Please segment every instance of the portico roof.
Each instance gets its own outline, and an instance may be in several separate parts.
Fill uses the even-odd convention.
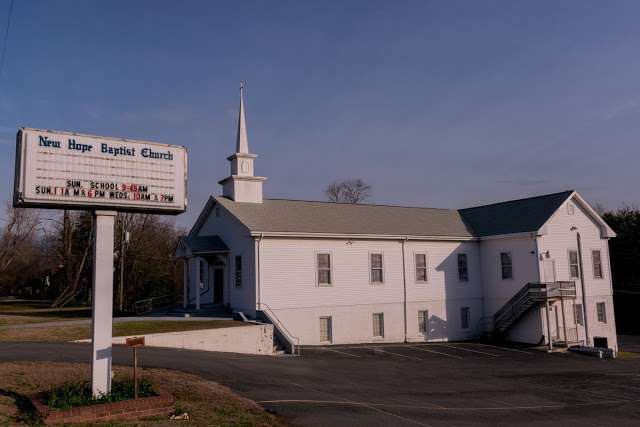
[[[184,251],[194,255],[208,254],[225,253],[229,251],[229,249],[222,239],[218,235],[212,236],[184,236],[181,241]],[[186,254],[178,254],[178,256],[185,256]]]

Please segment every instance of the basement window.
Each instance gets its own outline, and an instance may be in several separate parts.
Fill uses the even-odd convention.
[[[428,333],[427,332],[428,312],[427,310],[422,310],[418,311],[418,327],[419,333],[424,334]]]
[[[332,340],[332,316],[324,316],[320,318],[320,341],[330,343]]]
[[[461,307],[460,313],[461,315],[461,328],[464,329],[469,329],[470,323],[470,311],[469,307]]]
[[[372,319],[373,321],[373,336],[376,337],[384,337],[384,314],[382,313],[373,313]]]

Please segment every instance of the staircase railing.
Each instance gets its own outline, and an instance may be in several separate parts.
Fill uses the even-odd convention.
[[[265,303],[260,302],[256,305],[258,305],[258,310],[262,311],[264,314],[280,333],[283,337],[289,344],[291,347],[291,353],[300,355],[300,342],[299,337],[295,336],[289,331],[281,320],[277,316],[269,306]]]
[[[142,314],[150,312],[157,308],[168,305],[172,304],[174,301],[174,295],[170,294],[149,298],[142,300],[134,302],[134,309],[136,314]]]
[[[543,302],[549,299],[558,298],[576,298],[575,282],[569,281],[555,281],[557,282],[533,283],[528,283],[522,288],[494,314],[494,329],[499,329],[502,324],[514,316],[524,314],[523,308],[526,306],[532,306],[534,303]]]

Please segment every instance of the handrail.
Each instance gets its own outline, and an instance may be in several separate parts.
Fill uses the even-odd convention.
[[[134,302],[134,309],[137,314],[143,314],[152,311],[154,306],[155,302],[159,300],[163,300],[167,301],[169,299],[173,299],[175,295],[169,294],[153,297],[138,301]],[[142,309],[138,310],[139,306]],[[145,310],[147,311],[142,311]]]
[[[261,307],[263,306],[267,308],[268,312],[273,316],[272,323],[275,318],[277,324],[276,326],[286,333],[286,338],[290,340],[292,345],[292,353],[296,353],[300,356],[300,342],[299,337],[295,336],[288,330],[284,324],[273,311],[268,304],[262,302],[258,302],[258,310],[265,311]],[[295,338],[296,343],[292,342]]]
[[[494,328],[508,319],[527,302],[534,302],[557,297],[576,297],[575,281],[556,281],[552,282],[527,283],[494,314]]]

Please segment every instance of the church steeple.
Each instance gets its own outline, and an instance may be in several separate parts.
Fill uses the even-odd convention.
[[[254,176],[254,161],[258,156],[249,152],[243,94],[244,86],[241,81],[240,90],[240,102],[236,142],[236,152],[227,158],[230,162],[231,175],[218,183],[223,186],[223,195],[237,202],[260,203],[263,201],[262,190],[263,183],[267,178]]]
[[[249,153],[247,132],[246,128],[246,124],[244,108],[243,93],[244,85],[242,81],[240,84],[240,102],[238,122],[237,136],[236,141],[236,153]]]

